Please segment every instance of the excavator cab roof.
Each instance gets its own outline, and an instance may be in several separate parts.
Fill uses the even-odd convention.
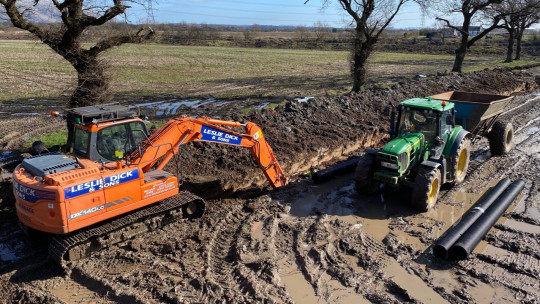
[[[116,120],[137,117],[138,113],[133,109],[126,106],[121,105],[117,104],[105,104],[103,105],[96,105],[84,107],[69,109],[67,111],[67,119],[72,121],[77,124],[83,124],[96,123]]]

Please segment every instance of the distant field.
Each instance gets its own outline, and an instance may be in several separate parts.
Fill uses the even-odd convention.
[[[125,45],[107,52],[104,56],[111,68],[112,88],[118,98],[134,100],[174,97],[188,98],[211,97],[218,98],[235,98],[258,101],[262,100],[277,101],[294,97],[344,93],[350,89],[348,61],[348,51],[328,51],[182,46],[149,44],[151,45]],[[23,99],[66,99],[76,84],[76,74],[69,64],[41,43],[33,41],[10,41],[0,40],[0,101],[8,102]],[[453,55],[404,54],[396,53],[377,53],[369,65],[371,79],[383,85],[418,74],[430,75],[452,68]],[[466,57],[466,72],[501,65],[500,58],[474,57]]]

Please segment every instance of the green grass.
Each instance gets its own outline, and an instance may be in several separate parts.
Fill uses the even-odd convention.
[[[25,143],[25,150],[29,150],[32,145],[32,143],[36,141],[40,141],[44,143],[47,148],[50,148],[57,145],[65,145],[67,141],[67,130],[60,130],[53,132],[39,136],[28,139]]]
[[[539,63],[538,61],[530,60],[515,60],[509,63],[505,63],[505,62],[500,60],[498,61],[494,61],[481,65],[470,66],[463,69],[463,72],[471,72],[486,69],[484,68],[489,68],[491,69],[499,67],[504,67],[513,68],[532,64]]]

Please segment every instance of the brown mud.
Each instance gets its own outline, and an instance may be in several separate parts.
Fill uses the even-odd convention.
[[[234,105],[201,109],[219,118],[255,122],[261,126],[291,182],[289,186],[272,193],[247,151],[232,147],[198,143],[186,145],[182,150],[185,187],[207,198],[207,212],[201,219],[180,221],[94,254],[88,259],[73,263],[67,274],[48,258],[43,241],[27,239],[18,229],[9,182],[2,182],[0,190],[0,303],[27,302],[38,303],[260,303],[386,303],[405,302],[428,303],[490,303],[494,302],[533,303],[540,301],[540,230],[540,96],[533,73],[496,70],[459,75],[449,74],[399,84],[389,89],[369,89],[361,93],[337,97],[317,98],[307,102],[290,101],[284,106],[273,109],[262,109],[243,116]],[[505,117],[513,122],[515,133],[515,147],[507,156],[491,157],[487,140],[481,140],[473,148],[471,168],[465,182],[457,187],[444,187],[435,210],[419,214],[410,208],[407,189],[394,190],[388,189],[371,196],[360,196],[354,190],[352,174],[341,176],[317,186],[301,175],[312,166],[322,168],[361,152],[364,148],[378,147],[385,142],[388,117],[385,108],[407,98],[430,95],[448,90],[457,90],[516,95],[506,110]],[[524,179],[526,188],[466,261],[443,261],[433,257],[430,247],[482,194],[504,177]],[[26,136],[43,133],[62,127],[62,123],[39,117],[14,118],[5,116],[0,122],[0,152],[20,148]],[[191,115],[194,110],[186,107],[182,114]],[[2,162],[8,163],[17,157],[11,155]]]

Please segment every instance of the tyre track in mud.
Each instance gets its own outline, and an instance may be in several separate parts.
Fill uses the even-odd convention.
[[[247,218],[248,214],[242,210],[242,206],[235,205],[227,213],[223,219],[219,221],[206,248],[207,254],[205,260],[206,260],[205,277],[208,283],[207,286],[208,289],[204,301],[223,299],[229,302],[235,300],[239,300],[236,294],[229,291],[243,288],[238,285],[234,275],[236,262],[234,258],[234,254],[238,233],[239,235],[242,222]]]

